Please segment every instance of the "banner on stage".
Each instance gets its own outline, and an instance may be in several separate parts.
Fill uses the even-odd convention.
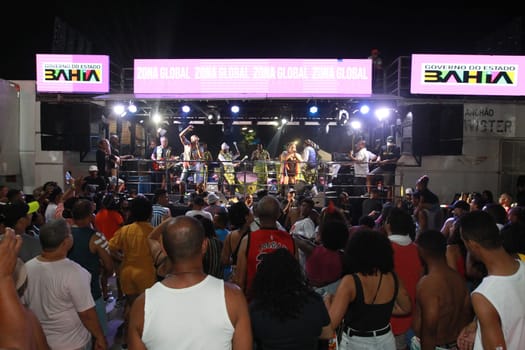
[[[158,94],[175,98],[293,98],[370,96],[372,92],[372,61],[368,59],[134,59],[134,93],[138,95],[143,94]]]
[[[463,95],[508,96],[525,96],[525,56],[479,55],[441,55],[413,54],[411,61],[411,94]]]
[[[109,56],[105,55],[77,55],[55,54],[36,54],[36,84],[37,92],[46,93],[105,93],[109,92]]]

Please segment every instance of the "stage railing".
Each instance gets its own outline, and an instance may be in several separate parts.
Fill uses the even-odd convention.
[[[311,170],[312,180],[308,183],[305,178],[306,163],[302,162],[299,167],[300,170],[296,177],[296,184],[283,184],[281,180],[283,162],[276,160],[267,161],[242,161],[233,174],[234,184],[227,183],[227,177],[220,161],[208,162],[205,167],[202,161],[189,161],[190,166],[198,168],[187,180],[185,189],[188,193],[194,191],[199,184],[209,191],[222,192],[227,197],[235,194],[228,192],[228,186],[234,186],[236,194],[246,195],[253,194],[260,189],[265,189],[272,193],[280,193],[284,194],[289,187],[296,187],[317,192],[329,193],[346,191],[350,197],[361,197],[361,194],[367,192],[367,184],[355,184],[354,179],[354,161],[321,161]],[[159,188],[166,188],[168,192],[181,194],[179,189],[183,168],[183,162],[179,160],[170,160],[159,162],[148,159],[136,159],[122,160],[122,165],[119,170],[119,177],[125,181],[127,190],[135,189],[139,193],[151,195]],[[372,181],[371,187],[386,191],[390,190],[390,196],[397,197],[396,184],[388,188]],[[233,176],[229,176],[230,181]]]

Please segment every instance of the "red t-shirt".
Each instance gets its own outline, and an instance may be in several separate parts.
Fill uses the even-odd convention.
[[[98,231],[102,232],[105,236],[108,241],[113,237],[115,232],[122,226],[124,220],[122,216],[118,211],[114,210],[110,210],[103,208],[96,214],[95,219],[95,225]]]
[[[260,229],[250,233],[248,237],[247,264],[246,289],[248,295],[257,270],[258,265],[262,259],[262,255],[270,253],[280,248],[286,248],[290,251],[292,255],[295,255],[295,244],[291,235],[286,231],[274,229]]]
[[[415,308],[416,288],[418,282],[422,275],[423,269],[418,253],[416,244],[411,243],[407,245],[402,245],[392,242],[392,246],[394,251],[394,266],[396,274],[402,281],[412,301],[412,311],[409,315],[403,316],[391,316],[391,325],[394,336],[407,332],[412,326],[413,316]]]
[[[314,287],[321,287],[334,282],[342,277],[343,265],[342,252],[330,250],[323,246],[320,245],[314,248],[310,256],[306,259],[305,268],[306,275],[311,283]]]

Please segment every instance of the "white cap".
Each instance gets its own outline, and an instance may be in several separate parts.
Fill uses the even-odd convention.
[[[97,171],[98,173],[98,169],[97,165],[90,165],[88,171],[91,172]]]
[[[221,144],[221,150],[225,150],[230,148],[228,144],[224,142]]]

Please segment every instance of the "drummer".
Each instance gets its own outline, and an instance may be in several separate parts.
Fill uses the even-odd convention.
[[[267,165],[270,160],[270,155],[268,151],[263,148],[263,144],[260,142],[257,143],[257,148],[252,152],[251,156],[251,160],[253,163],[253,171],[256,175],[257,179],[256,181],[257,185],[257,189],[266,189],[268,177],[268,167]]]

